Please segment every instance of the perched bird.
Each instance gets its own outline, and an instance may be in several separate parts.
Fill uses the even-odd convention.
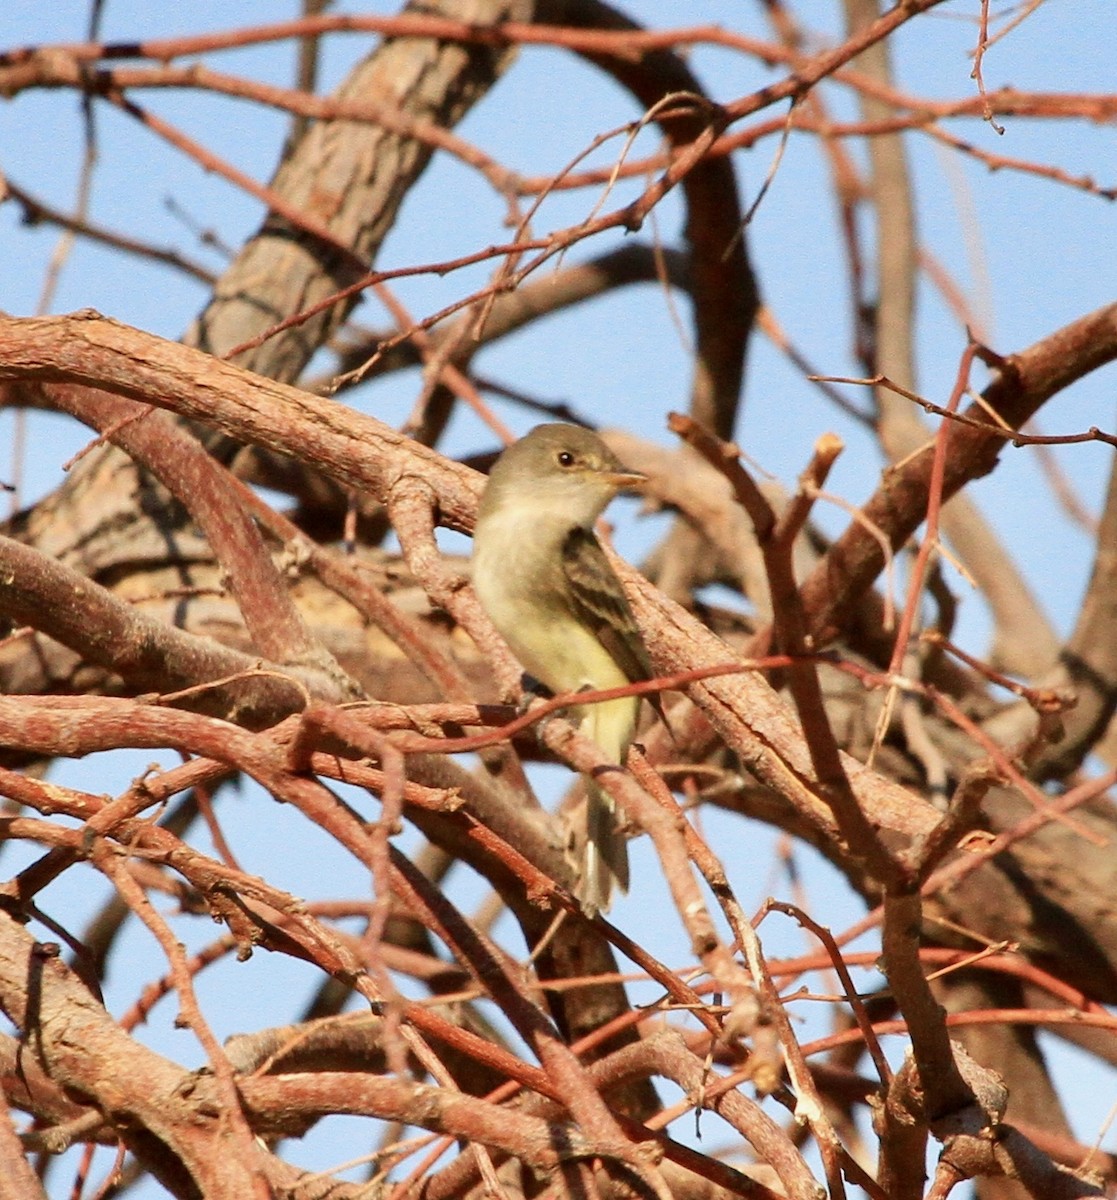
[[[594,432],[569,424],[540,424],[498,457],[480,503],[473,544],[473,584],[481,604],[528,674],[556,694],[612,688],[652,677],[647,653],[620,583],[592,530],[595,522],[619,489],[641,482],[645,477],[625,467]],[[608,906],[613,886],[627,891],[629,873],[626,843],[619,829],[612,799],[594,782],[587,780],[585,856],[578,897],[590,916]],[[575,709],[573,716],[612,761],[622,765],[635,732],[640,698],[626,697]]]

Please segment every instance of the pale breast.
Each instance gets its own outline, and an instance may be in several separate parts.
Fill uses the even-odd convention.
[[[539,526],[516,515],[508,519],[503,513],[490,513],[478,528],[473,551],[473,585],[482,605],[525,669],[554,692],[573,692],[585,687],[604,688],[625,685],[627,679],[592,631],[575,620],[563,597],[564,579],[561,566],[561,540],[541,539]]]

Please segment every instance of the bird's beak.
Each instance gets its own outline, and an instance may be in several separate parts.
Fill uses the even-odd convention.
[[[648,478],[645,474],[628,469],[618,471],[603,472],[604,477],[613,488],[618,491],[629,488],[637,487],[646,482]]]

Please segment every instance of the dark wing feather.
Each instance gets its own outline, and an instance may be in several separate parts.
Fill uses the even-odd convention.
[[[562,560],[576,614],[583,623],[589,625],[630,682],[642,681],[652,677],[651,665],[640,633],[620,583],[593,533],[581,527],[575,527],[568,533],[562,548]]]

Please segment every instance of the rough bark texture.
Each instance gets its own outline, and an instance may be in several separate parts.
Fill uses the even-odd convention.
[[[980,399],[965,402],[961,371],[949,441],[923,433],[910,404],[878,385],[875,430],[890,468],[832,544],[806,523],[839,448],[823,437],[795,495],[758,485],[730,448],[758,300],[734,169],[742,118],[794,97],[791,119],[823,138],[839,194],[856,195],[881,249],[870,298],[850,267],[865,369],[914,387],[917,196],[894,122],[912,109],[893,88],[887,36],[936,5],[918,0],[881,14],[873,0],[846,0],[847,41],[810,57],[786,10],[771,4],[772,42],[695,33],[785,72],[778,82],[722,107],[708,100],[680,45],[648,40],[623,13],[591,0],[426,0],[380,21],[386,34],[328,99],[350,117],[300,117],[270,185],[271,212],[233,260],[180,344],[83,312],[60,318],[0,318],[0,404],[65,413],[104,436],[54,493],[0,529],[0,837],[35,851],[0,883],[0,1006],[13,1027],[0,1038],[0,1189],[39,1187],[23,1156],[83,1142],[120,1146],[173,1197],[364,1198],[383,1191],[298,1172],[281,1147],[333,1112],[426,1129],[458,1153],[422,1166],[397,1196],[819,1197],[862,1184],[868,1194],[938,1198],[978,1177],[988,1196],[1099,1196],[1035,1036],[1038,1023],[1115,1063],[1110,1005],[1117,1004],[1117,816],[1107,791],[1082,772],[1091,755],[1111,764],[1117,685],[1117,469],[1102,512],[1092,576],[1074,631],[1061,647],[985,526],[968,516],[967,485],[996,469],[1006,443],[1053,396],[1117,356],[1117,305],[1086,314],[999,359]],[[679,451],[617,429],[605,436],[677,521],[652,557],[654,581],[617,565],[656,668],[680,696],[619,772],[562,717],[519,712],[520,673],[474,600],[465,563],[439,553],[434,530],[471,531],[483,476],[433,447],[459,402],[478,403],[469,367],[478,346],[604,292],[656,278],[688,299],[695,357]],[[492,254],[493,282],[446,320],[383,347],[375,372],[424,365],[413,438],[356,411],[303,376],[327,343],[350,372],[393,337],[343,328],[406,198],[438,145],[481,159],[446,133],[497,85],[519,42],[544,39],[611,77],[660,125],[665,145],[631,200],[548,235],[523,222],[516,250]],[[822,852],[872,910],[888,989],[863,1002],[824,923],[786,904],[822,947],[805,964],[770,963],[721,863],[741,846],[708,846],[693,810],[704,804],[767,823]],[[543,810],[521,764],[541,758],[599,778],[655,860],[691,961],[670,968],[605,920],[579,911],[563,813]],[[939,641],[898,646],[875,588],[884,565],[950,502],[940,524],[979,576],[998,625],[998,657],[1029,678],[1012,692],[984,665],[947,659]],[[252,779],[318,844],[359,864],[370,886],[354,899],[296,896],[238,865],[220,830],[237,779]],[[218,1046],[193,980],[207,965],[259,951],[290,956],[321,981],[310,1010]],[[120,99],[112,48],[0,57],[0,91],[77,85]],[[828,1065],[804,1051],[780,996],[808,971],[834,967],[845,998]],[[123,749],[176,751],[182,762],[123,783],[117,796],[43,780],[49,761]],[[144,924],[162,955],[134,1012],[110,1015],[98,992],[127,928]],[[864,120],[883,125],[862,184],[811,81],[836,75],[859,92]],[[728,1160],[662,1132],[658,1077],[719,1117],[738,1140]],[[206,1053],[207,1070],[189,1073],[131,1035],[164,991]],[[679,246],[634,242],[576,262],[590,233],[640,228],[662,195],[676,187],[686,208]],[[113,901],[58,925],[39,894],[61,875],[84,870],[111,884]],[[346,497],[359,496],[358,533],[394,531],[401,551],[340,545]],[[493,888],[487,907],[466,915],[451,885],[466,866]],[[665,1011],[634,1010],[618,972],[636,969],[656,985]],[[750,602],[757,621],[703,603],[699,589],[715,581]],[[212,918],[222,926],[208,948],[188,956],[177,923]],[[875,1045],[872,1026],[907,1036],[905,1065],[893,1071]],[[305,65],[313,38],[346,22],[327,13],[300,27]],[[488,161],[513,208],[532,187]],[[295,506],[277,513],[245,480],[283,490]],[[856,1114],[872,1111],[874,1154],[859,1154]],[[797,1125],[782,1127],[756,1093],[794,1106]],[[933,1180],[923,1180],[923,1146],[933,1137],[944,1151]],[[395,835],[406,823],[429,843],[407,856]],[[522,936],[513,946],[494,918],[506,908]],[[136,55],[163,62],[194,51],[147,48]],[[1117,1170],[1100,1154],[1088,1161],[1112,1186]],[[20,1140],[8,1109],[35,1117]],[[355,117],[360,104],[383,111],[380,124]]]

